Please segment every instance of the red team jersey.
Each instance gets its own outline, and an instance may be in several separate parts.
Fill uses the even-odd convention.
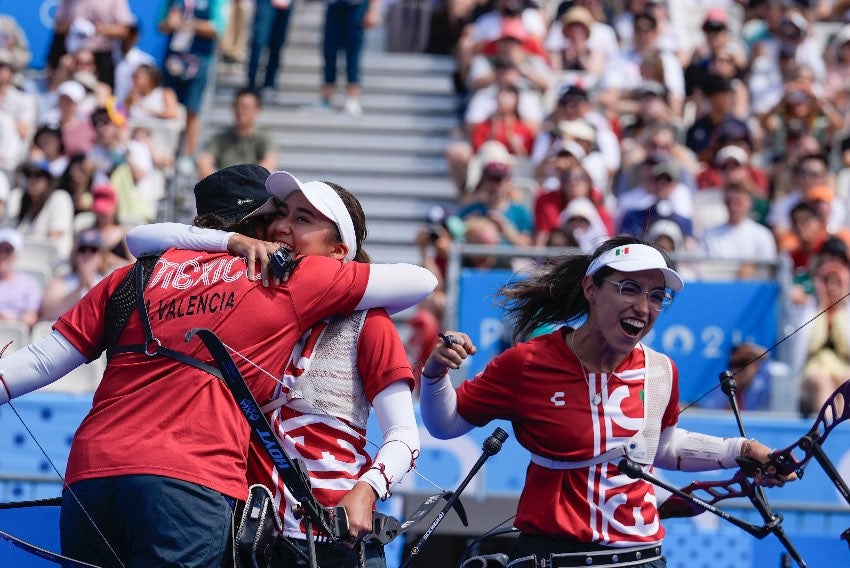
[[[352,426],[346,421],[329,416],[317,409],[315,413],[303,413],[283,405],[267,415],[286,452],[292,457],[302,459],[308,469],[314,494],[321,504],[329,507],[336,506],[340,500],[372,465],[372,459],[366,449],[365,429]],[[396,381],[407,381],[412,390],[414,384],[411,368],[393,322],[382,308],[368,312],[357,343],[356,364],[360,376],[351,380],[362,380],[366,397],[370,403],[379,392]],[[292,516],[290,506],[294,500],[277,475],[266,452],[252,443],[248,471],[249,483],[261,483],[272,489],[284,526],[286,537],[304,537],[303,525]],[[327,323],[321,321],[303,336],[292,352],[282,382],[290,388],[309,367],[320,335]]]
[[[498,356],[481,373],[458,388],[458,411],[465,420],[480,427],[496,417],[509,420],[522,447],[546,458],[565,461],[584,461],[624,443],[640,429],[643,420],[644,352],[638,344],[612,374],[589,373],[587,385],[578,360],[565,343],[565,328],[520,344]],[[653,486],[641,480],[634,480],[619,472],[614,461],[577,469],[553,470],[530,462],[514,525],[524,533],[540,534],[614,546],[657,543],[663,539],[664,530],[659,523]],[[673,388],[661,425],[662,429],[676,425],[678,398],[678,372],[673,365]],[[602,395],[602,403],[594,406],[591,401],[596,392]]]
[[[199,484],[239,500],[247,497],[246,470],[249,436],[248,424],[222,381],[200,370],[167,357],[129,353],[112,358],[94,395],[93,406],[74,436],[66,476],[68,484],[85,479],[133,474],[160,475]],[[353,311],[363,295],[368,281],[369,265],[354,263],[345,264],[326,257],[305,257],[285,285],[266,288],[247,278],[245,260],[227,255],[170,249],[161,256],[146,287],[145,297],[153,333],[166,346],[208,362],[212,359],[200,340],[184,341],[185,332],[193,328],[210,328],[225,343],[262,368],[280,377],[286,360],[281,354],[290,352],[304,332],[323,317]],[[90,291],[74,308],[59,318],[54,328],[85,356],[95,360],[105,348],[104,325],[107,300],[131,267],[117,269]],[[235,358],[258,401],[269,399],[277,383]],[[132,312],[118,345],[143,343],[144,337],[138,311]]]

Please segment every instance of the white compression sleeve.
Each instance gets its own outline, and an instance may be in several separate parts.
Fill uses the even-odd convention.
[[[746,438],[726,438],[691,432],[678,428],[669,427],[663,430],[660,437],[658,450],[653,464],[663,469],[687,471],[705,471],[736,467],[735,458],[740,455],[741,450]]]
[[[410,264],[398,263],[400,264],[370,264],[370,272],[369,281],[364,295],[356,309],[360,310],[378,307],[385,307],[389,313],[393,313],[411,307],[429,295],[437,287],[437,279],[430,271],[422,267]]]
[[[160,251],[173,247],[182,249],[212,252],[227,252],[228,239],[235,233],[220,230],[203,228],[177,223],[158,223],[136,226],[127,233],[126,242],[129,250],[136,258],[142,254]]]
[[[7,388],[0,388],[0,405],[8,402],[10,393],[12,399],[28,393],[55,381],[87,361],[86,357],[70,344],[66,338],[54,329],[52,333],[0,360],[0,376]]]
[[[382,307],[393,313],[409,308],[425,298],[436,288],[437,279],[429,270],[410,264],[371,264],[370,275],[365,294],[357,306],[358,310]],[[200,228],[176,223],[159,223],[148,225],[141,225],[134,228],[127,234],[126,238],[129,250],[135,256],[148,252],[160,251],[170,247],[211,252],[226,252],[228,240],[233,233],[217,230]]]
[[[389,497],[391,488],[401,480],[405,474],[413,468],[414,458],[419,455],[420,443],[418,429],[415,419],[411,391],[406,381],[397,381],[386,387],[375,396],[373,404],[383,435],[383,443],[376,456],[370,469],[360,477],[361,481],[368,483],[383,500]]]
[[[451,439],[462,435],[472,430],[474,426],[462,418],[457,411],[457,395],[448,375],[432,384],[424,377],[421,384],[420,399],[420,410],[424,424],[431,435],[439,439]]]

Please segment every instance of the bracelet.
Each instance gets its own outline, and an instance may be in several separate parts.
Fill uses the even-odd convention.
[[[449,372],[448,368],[444,368],[444,370],[438,375],[433,377],[428,375],[424,373],[424,365],[420,370],[420,374],[422,378],[426,380],[428,384],[432,386],[436,384],[446,377]]]

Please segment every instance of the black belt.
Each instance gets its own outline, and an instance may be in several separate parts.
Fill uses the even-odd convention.
[[[544,564],[548,568],[595,567],[602,568],[624,566],[631,566],[653,561],[661,558],[661,545],[654,546],[625,548],[620,550],[612,549],[601,551],[566,553],[551,554],[549,560]],[[535,568],[540,566],[535,555],[514,560],[508,564],[508,568]]]

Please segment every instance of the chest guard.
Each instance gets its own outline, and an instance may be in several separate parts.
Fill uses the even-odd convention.
[[[307,368],[294,384],[291,391],[286,395],[286,406],[303,413],[312,414],[326,413],[346,421],[358,428],[365,428],[370,410],[370,404],[365,392],[362,378],[358,370],[358,341],[368,312],[359,311],[346,318],[333,318],[320,334]]]

